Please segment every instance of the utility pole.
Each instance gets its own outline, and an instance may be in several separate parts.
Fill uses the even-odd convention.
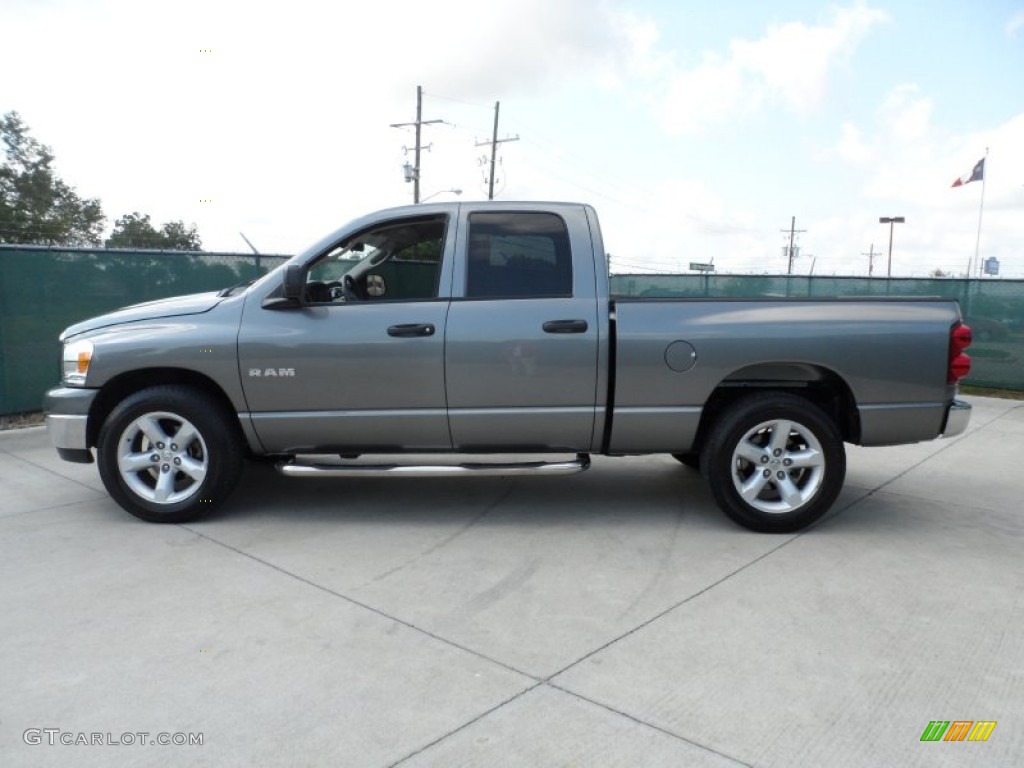
[[[788,267],[787,274],[791,275],[792,273],[794,256],[794,240],[796,234],[804,233],[808,230],[797,230],[795,227],[795,215],[791,219],[791,227],[787,230],[783,229],[779,231],[785,234],[787,231],[789,234],[788,259]]]
[[[497,144],[519,140],[518,134],[514,137],[507,137],[501,140],[497,139],[500,107],[500,101],[496,101],[493,128],[492,138],[490,142],[476,142],[475,146],[483,146],[489,143],[491,148],[488,200],[493,200],[495,173],[495,163]]]
[[[873,276],[873,269],[874,259],[876,254],[873,249],[873,242],[870,247],[870,251],[867,253],[862,252],[861,255],[869,257],[869,277]],[[880,253],[876,255],[882,255]]]
[[[422,99],[423,93],[421,85],[417,87],[416,121],[411,123],[390,124],[392,128],[402,128],[415,126],[415,137],[414,164],[411,169],[406,163],[406,180],[414,182],[414,203],[420,203],[420,187],[421,131],[423,125],[443,123],[443,119],[438,119],[423,121],[422,116]]]

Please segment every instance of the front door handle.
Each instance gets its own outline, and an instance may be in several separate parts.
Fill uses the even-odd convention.
[[[542,327],[544,332],[555,334],[584,333],[588,330],[588,325],[585,320],[578,319],[574,320],[556,320],[544,322]]]
[[[408,324],[399,324],[388,327],[387,332],[389,336],[396,337],[415,337],[432,336],[435,332],[435,326],[432,324],[421,324],[412,323]]]

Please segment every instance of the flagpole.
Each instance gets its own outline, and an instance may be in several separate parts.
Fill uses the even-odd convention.
[[[982,265],[979,258],[980,238],[982,225],[982,220],[984,204],[984,198],[986,179],[988,175],[988,165],[987,160],[989,149],[990,148],[986,147],[985,161],[983,166],[982,181],[982,189],[979,213],[979,220],[976,243],[975,260],[979,273],[979,277],[983,277],[983,272]]]

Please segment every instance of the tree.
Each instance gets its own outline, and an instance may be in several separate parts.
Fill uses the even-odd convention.
[[[161,232],[168,244],[164,247],[178,250],[195,251],[201,250],[201,240],[195,224],[187,228],[181,220],[164,223]]]
[[[112,234],[105,242],[107,248],[141,248],[196,251],[201,250],[201,240],[195,225],[188,227],[181,221],[166,222],[159,230],[153,227],[149,214],[132,213],[124,215],[115,221]]]
[[[0,138],[6,146],[6,161],[0,168],[0,242],[51,245],[96,245],[100,242],[104,219],[99,199],[84,199],[56,175],[53,166],[54,156],[51,149],[32,138],[17,112],[11,110],[0,119]]]

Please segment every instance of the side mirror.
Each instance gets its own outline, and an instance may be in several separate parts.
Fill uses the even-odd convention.
[[[371,274],[366,277],[366,292],[368,296],[375,298],[385,297],[387,290],[386,281],[382,275]]]
[[[305,286],[305,272],[302,266],[297,264],[287,265],[284,275],[282,294],[285,299],[301,302]]]
[[[303,305],[303,296],[305,288],[305,273],[301,265],[288,265],[285,270],[282,287],[281,295],[268,297],[261,303],[264,309],[278,310],[299,307]]]

